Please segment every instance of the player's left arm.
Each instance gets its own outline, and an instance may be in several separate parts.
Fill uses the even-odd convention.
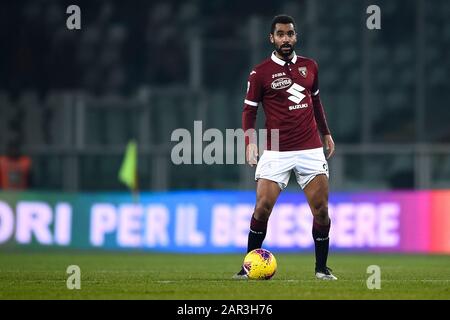
[[[315,119],[320,133],[322,134],[326,151],[327,151],[327,160],[334,154],[335,148],[335,144],[328,126],[325,113],[320,97],[319,85],[318,72],[318,67],[317,63],[314,63],[316,69],[315,72],[315,76],[313,85],[311,93],[312,97],[314,113]]]

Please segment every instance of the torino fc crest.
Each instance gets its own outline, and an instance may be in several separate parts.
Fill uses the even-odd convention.
[[[299,67],[298,69],[301,76],[305,78],[307,77],[307,68],[305,67]]]

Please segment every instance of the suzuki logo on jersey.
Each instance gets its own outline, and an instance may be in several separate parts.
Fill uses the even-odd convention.
[[[286,91],[292,95],[287,98],[298,105],[303,99],[303,98],[307,96],[302,93],[305,89],[305,88],[300,85],[296,83],[295,83]]]
[[[288,87],[292,84],[292,80],[289,78],[279,78],[275,80],[271,83],[271,85],[272,89],[279,90],[279,89],[283,89]]]
[[[291,106],[289,106],[289,111],[299,109],[307,108],[308,106],[308,104],[306,103],[302,104],[299,104]]]

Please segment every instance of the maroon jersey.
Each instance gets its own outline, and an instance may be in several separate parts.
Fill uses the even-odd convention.
[[[313,60],[294,54],[292,60],[288,62],[280,59],[273,53],[271,57],[255,67],[251,72],[249,76],[242,120],[244,131],[255,127],[256,116],[258,104],[262,103],[266,117],[265,125],[268,132],[268,147],[270,151],[270,129],[279,129],[279,151],[293,151],[323,147],[318,131],[323,135],[330,134],[325,117],[324,111],[319,97],[318,68],[317,63]]]

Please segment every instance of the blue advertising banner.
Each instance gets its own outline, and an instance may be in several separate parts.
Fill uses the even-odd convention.
[[[39,247],[66,247],[84,249],[127,250],[131,249],[186,253],[221,253],[242,252],[246,248],[249,225],[255,202],[255,192],[215,191],[197,191],[190,192],[142,193],[137,203],[128,193],[69,194],[65,193],[0,193],[0,248],[13,248],[22,246]],[[450,252],[447,245],[433,246],[431,232],[435,225],[431,207],[432,192],[415,192],[388,193],[344,193],[331,195],[329,207],[332,224],[330,239],[330,247],[345,250],[415,252]],[[313,240],[311,235],[312,221],[311,211],[302,193],[283,192],[272,213],[264,246],[270,250],[295,252],[313,249]],[[439,220],[447,223],[450,219]]]

